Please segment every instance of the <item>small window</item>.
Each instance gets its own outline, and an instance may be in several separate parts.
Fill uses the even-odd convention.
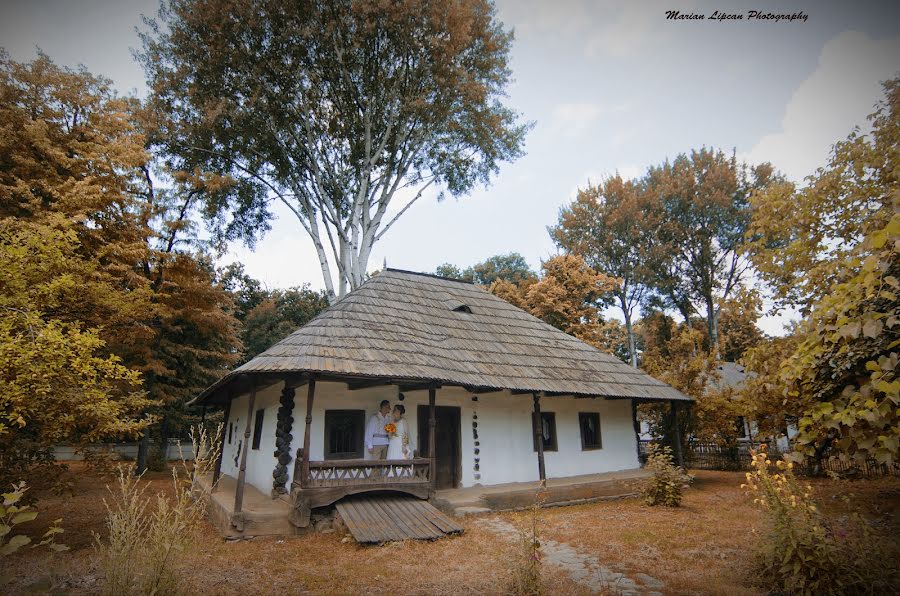
[[[579,421],[582,450],[592,450],[601,449],[602,445],[599,413],[578,413]]]
[[[232,444],[232,442],[233,422],[229,422],[228,427],[228,436],[227,440],[228,444]]]
[[[254,431],[252,441],[252,450],[258,450],[260,446],[265,409],[259,409],[256,413],[254,424]]]
[[[543,451],[557,451],[557,439],[555,419],[555,413],[551,412],[541,412],[541,433],[543,440]],[[537,438],[535,435],[533,450],[538,451]]]
[[[365,457],[363,445],[365,428],[365,410],[326,410],[325,415],[325,460],[358,459]]]

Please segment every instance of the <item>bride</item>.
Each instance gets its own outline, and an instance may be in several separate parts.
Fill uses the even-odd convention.
[[[396,428],[395,432],[390,435],[387,453],[387,460],[393,460],[412,459],[412,450],[410,446],[409,428],[407,421],[404,417],[405,411],[405,406],[398,404],[394,406],[392,414],[393,423]]]

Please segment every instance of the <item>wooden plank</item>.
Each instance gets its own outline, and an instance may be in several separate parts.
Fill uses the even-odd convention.
[[[392,522],[394,533],[397,537],[396,539],[402,539],[415,538],[416,534],[414,530],[410,525],[405,516],[400,514],[395,504],[395,500],[389,497],[379,496],[374,496],[367,499],[373,509]]]
[[[455,523],[449,518],[430,504],[423,501],[412,503],[420,512],[424,516],[436,527],[445,533],[453,533],[460,532],[464,529]]]
[[[412,531],[411,538],[426,539],[434,539],[440,537],[441,534],[436,534],[435,529],[418,517],[415,513],[409,506],[409,499],[396,497],[392,499],[391,509],[396,512],[398,516],[403,516],[406,524],[410,527]]]
[[[355,500],[354,504],[357,509],[367,521],[370,526],[372,533],[378,538],[377,542],[385,542],[396,539],[393,529],[393,524],[389,517],[383,515],[378,511],[372,508],[370,501],[366,498],[360,498]]]
[[[438,511],[428,502],[405,496],[381,495],[360,495],[337,502],[337,508],[354,538],[361,543],[381,543],[389,541],[410,539],[431,540],[443,537],[448,534],[461,532],[462,528]]]
[[[358,542],[366,542],[370,541],[370,537],[366,527],[359,523],[358,517],[353,509],[353,504],[349,501],[342,501],[337,504],[337,509],[348,529]]]
[[[444,534],[423,512],[417,505],[425,502],[421,501],[414,501],[407,499],[398,499],[397,507],[402,509],[410,516],[410,520],[416,524],[429,539],[439,538]]]

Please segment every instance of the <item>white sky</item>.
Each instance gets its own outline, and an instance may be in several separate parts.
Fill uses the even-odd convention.
[[[535,267],[556,251],[545,230],[579,186],[617,171],[624,176],[638,176],[647,166],[704,145],[722,148],[755,162],[768,161],[798,182],[825,162],[831,144],[847,135],[854,125],[862,125],[880,93],[879,82],[900,72],[900,2],[863,1],[737,2],[579,1],[499,0],[500,18],[517,32],[511,59],[515,79],[508,102],[536,125],[526,142],[526,157],[504,166],[489,188],[477,188],[470,196],[439,202],[425,197],[405,215],[376,247],[369,268],[378,270],[386,258],[388,266],[429,272],[444,261],[466,266],[495,254],[518,251]],[[26,2],[0,0],[0,43],[16,60],[31,60],[38,45],[58,63],[73,66],[84,63],[92,72],[110,77],[122,92],[144,94],[143,73],[131,58],[141,14],[155,14],[154,0],[33,0]],[[286,213],[253,251],[237,245],[223,261],[242,260],[249,273],[274,288],[308,283],[322,288],[321,275],[310,241]],[[665,9],[697,12],[763,10],[808,13],[806,23],[666,21]],[[767,333],[780,334],[783,317],[767,317],[761,325]]]

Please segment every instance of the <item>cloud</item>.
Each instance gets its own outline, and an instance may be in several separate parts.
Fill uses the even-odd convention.
[[[858,31],[845,31],[828,41],[822,48],[816,70],[799,85],[785,108],[780,131],[766,135],[743,157],[754,163],[769,161],[793,180],[800,181],[826,163],[832,145],[847,136],[854,126],[866,127],[866,116],[872,112],[874,104],[884,95],[880,82],[895,76],[900,68],[900,37],[878,40]]]
[[[632,0],[623,2],[617,7],[603,3],[603,14],[594,22],[605,22],[609,23],[589,39],[586,48],[587,55],[593,57],[604,55],[619,58],[634,55],[665,44],[669,43],[677,28],[666,22],[665,11],[674,8],[668,0],[644,0],[637,2]],[[681,12],[689,13],[696,2],[688,1],[679,3],[678,8]]]
[[[627,106],[623,105],[611,106],[605,104],[593,102],[572,102],[559,104],[552,109],[549,120],[549,129],[552,133],[571,138],[579,136],[589,131],[593,124],[603,116],[609,114],[627,111]]]

